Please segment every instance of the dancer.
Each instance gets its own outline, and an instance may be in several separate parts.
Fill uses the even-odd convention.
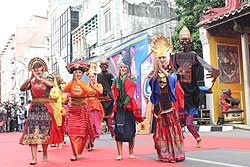
[[[70,140],[73,153],[73,158],[72,156],[71,161],[75,161],[80,158],[82,158],[82,153],[86,144],[87,139],[89,134],[90,136],[90,140],[93,141],[94,137],[94,131],[90,116],[89,107],[85,99],[87,94],[91,94],[90,93],[93,89],[89,87],[88,83],[84,82],[82,78],[84,73],[84,72],[88,71],[89,67],[89,65],[85,64],[81,61],[78,61],[67,65],[67,69],[71,75],[73,72],[73,78],[65,87],[63,91],[64,92],[69,92],[71,97],[71,104],[69,109],[68,118],[68,133]]]
[[[155,129],[153,137],[155,145],[155,149],[157,150],[157,160],[172,162],[181,161],[185,160],[184,148],[184,144],[182,134],[181,126],[180,126],[177,113],[174,110],[174,102],[176,102],[175,91],[177,76],[176,74],[170,74],[166,68],[169,63],[171,49],[171,45],[167,39],[163,35],[159,35],[152,43],[152,55],[156,62],[155,69],[153,74],[150,78],[149,82],[152,92],[150,100],[154,106],[153,113],[156,118],[156,122]]]
[[[113,111],[114,112],[115,128],[115,137],[118,154],[116,160],[123,160],[122,152],[123,142],[129,142],[129,158],[131,159],[135,158],[134,153],[134,139],[136,131],[136,121],[142,123],[143,119],[141,115],[137,104],[134,98],[134,95],[136,87],[136,78],[130,74],[130,69],[131,61],[130,46],[119,64],[119,72],[118,77],[115,78],[112,88],[114,94],[115,104]]]
[[[69,94],[67,93],[62,92],[62,91],[66,85],[66,81],[65,83],[62,78],[59,76],[58,75],[57,80],[59,87],[60,91],[60,95],[62,106],[61,114],[62,116],[62,124],[60,128],[61,135],[62,139],[62,141],[63,142],[59,143],[58,148],[61,149],[64,142],[65,145],[66,142],[65,137],[65,133],[68,131],[66,130],[68,123],[67,125],[68,116],[69,104],[68,104],[70,100]]]
[[[37,162],[37,145],[41,143],[43,150],[43,161],[47,161],[48,157],[47,151],[48,145],[52,139],[51,136],[55,132],[51,130],[52,125],[55,121],[53,119],[53,110],[50,104],[49,100],[49,96],[50,90],[53,86],[53,83],[50,82],[43,77],[44,72],[48,70],[46,63],[41,58],[35,57],[29,63],[28,67],[30,72],[32,70],[32,76],[24,82],[20,88],[21,91],[25,91],[29,89],[31,90],[32,100],[29,110],[28,118],[27,118],[23,134],[20,140],[20,144],[27,145],[31,146],[32,161],[31,161],[30,165],[35,165]]]
[[[49,75],[48,78],[54,83],[53,87],[50,92],[50,96],[49,97],[51,105],[54,111],[54,112],[53,116],[56,121],[56,127],[60,133],[59,134],[55,134],[54,139],[54,140],[51,145],[51,147],[56,147],[57,144],[59,148],[62,142],[63,144],[64,138],[62,135],[61,130],[63,125],[63,121],[62,110],[63,109],[62,104],[61,94],[60,89],[58,85],[60,84],[60,78],[59,76],[55,76]]]
[[[109,130],[111,134],[111,135],[112,140],[115,136],[115,134],[113,126],[113,121],[109,118],[111,117],[114,103],[112,89],[111,91],[112,84],[114,77],[110,72],[108,72],[109,63],[108,62],[105,55],[102,55],[100,61],[100,65],[101,71],[102,72],[97,74],[97,79],[98,83],[102,84],[103,88],[103,92],[99,98],[104,109],[105,114],[104,119]]]
[[[215,82],[215,80],[218,76],[219,74],[219,70],[212,66],[208,64],[193,51],[190,51],[190,46],[192,42],[192,41],[189,30],[185,25],[180,32],[179,37],[179,39],[182,45],[183,51],[178,52],[174,55],[173,60],[173,64],[176,70],[178,70],[178,73],[180,84],[184,92],[184,110],[186,122],[186,125],[189,131],[193,136],[196,140],[197,144],[196,145],[197,149],[201,147],[201,138],[199,134],[194,126],[193,121],[193,117],[198,114],[199,94],[200,92],[199,87],[197,81],[197,75],[201,75],[198,71],[198,67],[201,66],[208,70],[207,78],[214,78],[213,82]]]
[[[103,93],[103,86],[99,83],[97,83],[96,64],[92,63],[89,70],[88,69],[87,75],[90,88],[94,89],[87,95],[87,96],[86,100],[90,109],[89,108],[91,118],[95,132],[95,138],[99,138],[102,130],[101,125],[104,115],[104,110],[99,100],[99,96]],[[92,150],[94,146],[94,140],[92,141],[88,139],[86,146],[88,150],[88,151],[92,151]]]

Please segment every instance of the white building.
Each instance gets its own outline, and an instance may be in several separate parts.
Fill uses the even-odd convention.
[[[72,32],[73,48],[73,57],[76,59],[82,58],[86,59],[90,57],[99,55],[140,33],[147,31],[150,38],[159,34],[163,34],[169,37],[171,37],[172,28],[176,25],[176,21],[170,21],[174,16],[172,1],[170,0],[160,0],[162,1],[155,0],[148,3],[144,3],[134,4],[130,3],[125,0],[82,0],[82,9],[80,13],[79,22],[79,26]],[[160,25],[160,23],[164,23]]]

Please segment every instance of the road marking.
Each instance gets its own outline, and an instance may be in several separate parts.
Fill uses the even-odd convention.
[[[190,158],[186,157],[187,160],[196,161],[208,163],[213,164],[224,166],[231,167],[248,167],[246,166],[236,165],[232,164],[224,163],[213,161],[198,159],[194,158]]]

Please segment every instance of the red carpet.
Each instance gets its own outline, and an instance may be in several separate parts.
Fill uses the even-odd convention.
[[[106,147],[99,146],[91,152],[84,151],[83,156],[85,157],[80,160],[72,162],[69,160],[72,156],[71,148],[69,143],[65,144],[62,149],[53,148],[49,147],[48,155],[50,160],[47,162],[42,162],[42,153],[38,153],[38,163],[34,166],[59,167],[77,167],[81,166],[92,167],[110,167],[116,166],[117,167],[122,167],[126,166],[133,167],[140,167],[145,166],[156,167],[170,166],[180,167],[183,166],[177,163],[174,164],[170,163],[158,162],[154,160],[149,158],[145,158],[145,155],[155,155],[156,153],[153,142],[151,133],[150,135],[140,135],[136,136],[136,140],[139,143],[146,143],[144,144],[135,144],[135,155],[138,157],[135,159],[128,159],[128,148],[127,144],[124,144],[123,157],[125,158],[121,161],[117,161],[113,159],[117,156],[117,153],[115,145],[111,146],[104,146]],[[0,155],[0,167],[19,167],[32,166],[29,163],[31,159],[30,146],[23,146],[18,143],[21,136],[21,132],[13,132],[11,133],[0,133],[0,146],[1,150]],[[219,137],[202,137],[203,141],[202,148],[198,149],[194,147],[195,145],[195,140],[190,136],[186,136],[185,143],[185,152],[199,150],[221,148],[226,148],[238,150],[250,150],[250,143],[249,139],[217,138]],[[115,143],[114,139],[110,142],[114,142]]]

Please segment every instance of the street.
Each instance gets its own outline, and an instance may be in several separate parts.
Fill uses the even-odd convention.
[[[186,161],[175,163],[162,162],[156,161],[156,153],[153,142],[152,134],[142,135],[137,135],[136,138],[135,152],[136,158],[132,160],[128,159],[128,148],[127,144],[124,144],[123,155],[123,161],[116,161],[115,158],[117,153],[116,151],[115,140],[111,139],[110,134],[101,135],[100,139],[96,140],[95,150],[89,152],[85,149],[83,154],[84,158],[77,161],[71,162],[70,159],[72,155],[70,144],[68,141],[60,150],[54,147],[50,147],[48,152],[49,158],[49,162],[42,162],[42,153],[38,153],[38,162],[36,166],[56,167],[81,166],[96,167],[101,165],[102,167],[111,166],[121,167],[124,166],[148,166],[152,167],[155,166],[159,167],[164,166],[168,166],[179,167],[183,166],[190,167],[245,167],[250,166],[250,130],[235,129],[225,132],[200,132],[202,139],[202,148],[195,148],[195,141],[189,132],[184,132],[185,140]],[[30,148],[27,146],[21,146],[18,142],[22,132],[14,132],[10,133],[0,133],[0,146],[1,150],[0,155],[1,162],[0,167],[19,167],[30,166],[29,164],[31,157]]]

